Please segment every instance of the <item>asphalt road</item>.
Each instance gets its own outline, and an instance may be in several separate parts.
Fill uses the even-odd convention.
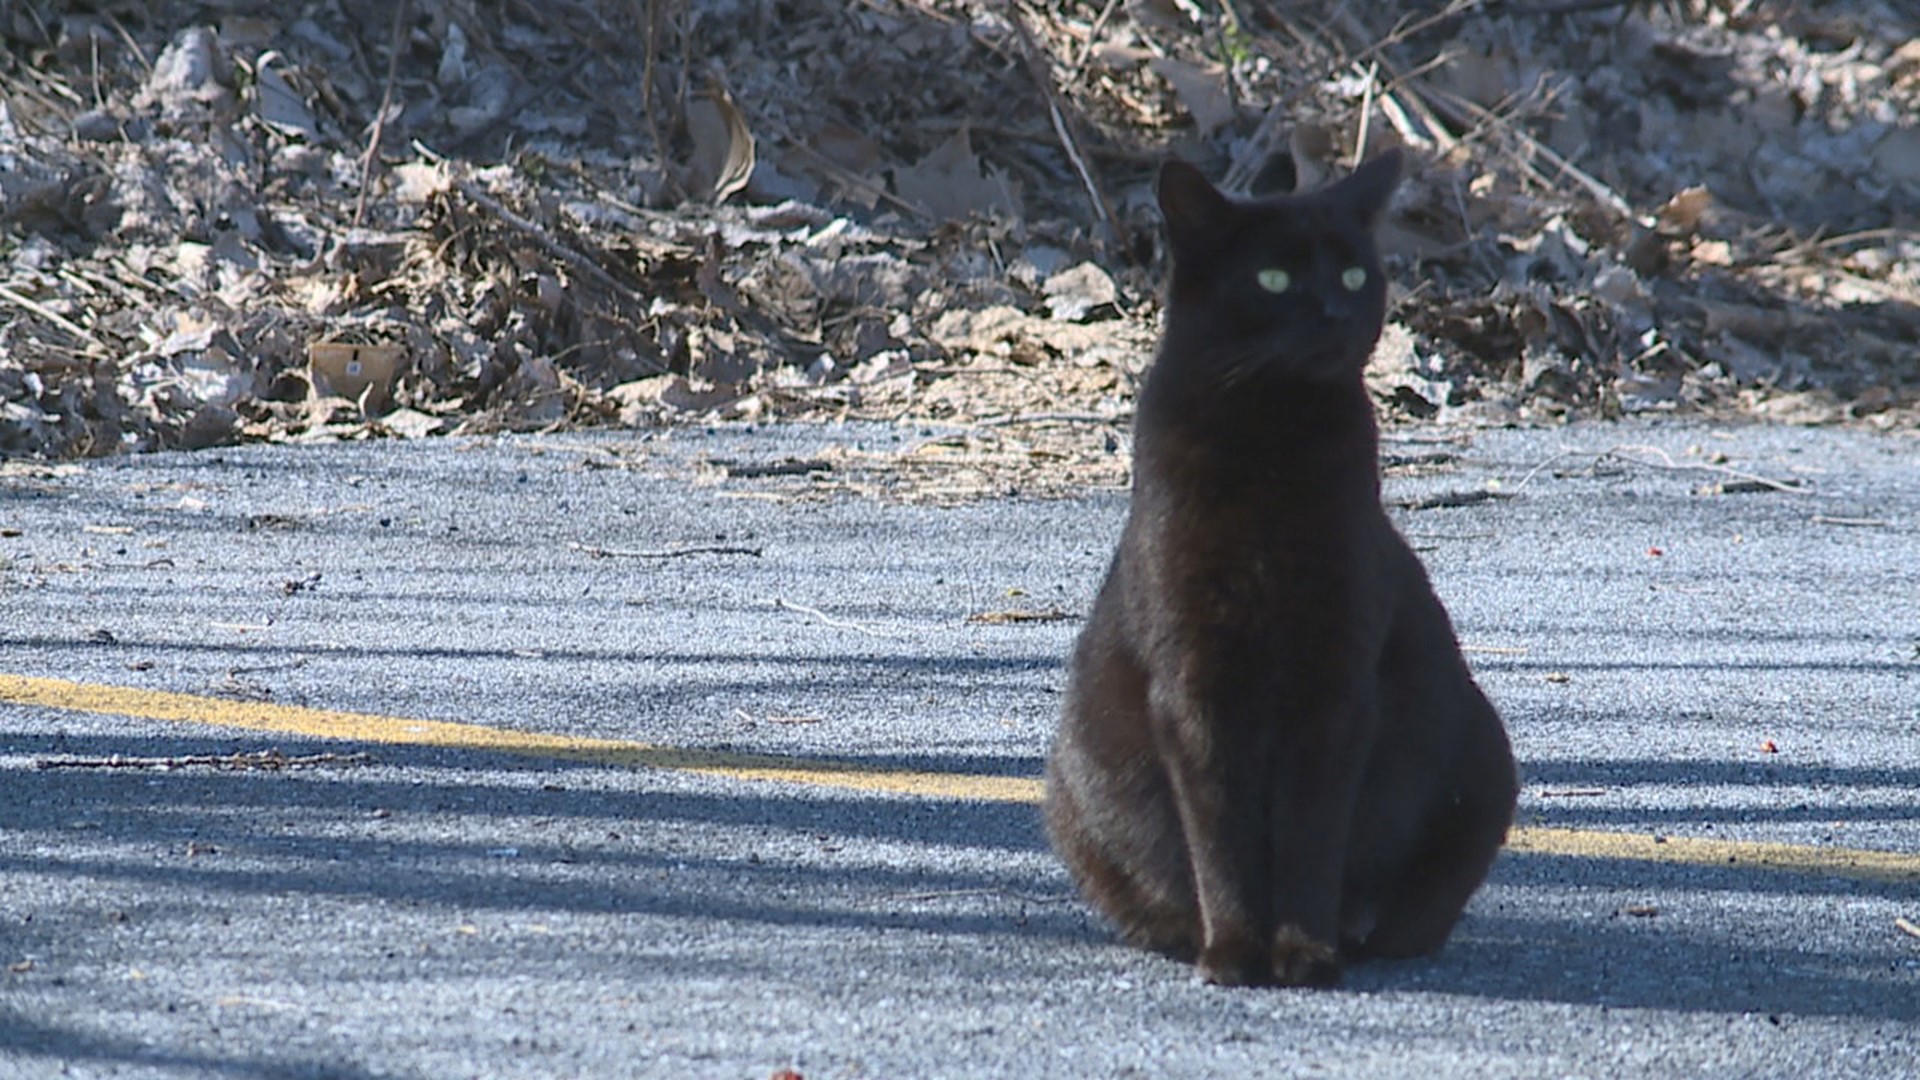
[[[1388,493],[1451,609],[1478,675],[1505,717],[1526,776],[1515,840],[1440,958],[1355,968],[1339,991],[1222,990],[1109,939],[1045,849],[1032,800],[1070,645],[1120,526],[1122,495],[929,506],[818,491],[819,477],[721,475],[848,448],[907,449],[914,429],[802,427],[220,450],[56,468],[15,463],[0,469],[0,1077],[766,1077],[1155,1076],[1461,1077],[1901,1077],[1920,1063],[1920,520],[1920,439],[1835,431],[1636,424],[1391,438]]]

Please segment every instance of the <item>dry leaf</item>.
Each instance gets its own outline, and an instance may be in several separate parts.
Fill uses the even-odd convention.
[[[1890,131],[1872,151],[1872,168],[1876,177],[1890,184],[1905,184],[1920,187],[1920,127],[1904,126]]]
[[[148,82],[137,101],[160,103],[170,115],[182,115],[187,108],[186,102],[209,104],[220,102],[230,94],[226,80],[231,79],[230,62],[225,56],[217,34],[209,27],[192,27],[180,32],[154,62]]]
[[[1149,49],[1109,39],[1101,42],[1093,47],[1089,54],[1090,61],[1110,70],[1125,70],[1137,67],[1141,63],[1153,59],[1155,54]]]
[[[1215,64],[1204,67],[1169,57],[1157,57],[1148,66],[1172,85],[1177,96],[1194,120],[1201,135],[1209,135],[1235,119],[1237,112],[1227,85],[1226,72]]]
[[[859,132],[840,124],[831,123],[824,126],[812,140],[812,149],[825,159],[855,175],[866,176],[884,157],[884,149],[878,142]]]
[[[1700,240],[1693,245],[1691,253],[1694,261],[1706,265],[1724,267],[1733,265],[1734,259],[1732,248],[1728,242],[1719,240]]]
[[[1143,26],[1176,31],[1188,31],[1201,16],[1192,6],[1189,0],[1126,0],[1125,8],[1132,20]]]
[[[1656,217],[1663,232],[1681,236],[1690,236],[1698,231],[1705,216],[1712,209],[1713,199],[1710,191],[1703,186],[1693,186],[1676,193],[1657,212]]]
[[[715,76],[707,91],[688,101],[686,123],[694,145],[691,165],[694,186],[717,203],[746,188],[755,166],[755,142],[744,116],[721,81]]]
[[[446,419],[431,416],[416,410],[402,408],[383,416],[377,424],[382,430],[404,439],[415,439],[438,433],[452,425]]]
[[[1069,321],[1084,321],[1099,309],[1113,309],[1118,300],[1118,289],[1110,275],[1094,263],[1083,262],[1049,277],[1044,286],[1045,301],[1052,318]]]
[[[433,197],[444,194],[453,188],[447,168],[441,163],[409,162],[394,166],[389,172],[393,195],[399,202],[411,204],[425,204]]]
[[[1337,156],[1337,146],[1332,132],[1325,127],[1309,124],[1295,128],[1289,135],[1288,143],[1296,174],[1295,190],[1302,192],[1315,190],[1325,185],[1331,174],[1331,167]]]
[[[984,168],[971,149],[968,129],[964,126],[913,166],[893,170],[895,191],[903,198],[923,207],[939,220],[960,220],[977,213],[1000,213],[1017,219],[1020,215],[1019,199],[1013,184],[1002,171]]]
[[[280,70],[285,59],[278,51],[268,51],[258,56],[255,66],[255,109],[261,121],[287,135],[313,142],[320,137],[314,118],[299,94],[295,92]]]
[[[1511,60],[1503,50],[1484,47],[1463,49],[1450,52],[1439,71],[1439,81],[1452,92],[1483,107],[1492,108],[1498,106],[1509,94]]]

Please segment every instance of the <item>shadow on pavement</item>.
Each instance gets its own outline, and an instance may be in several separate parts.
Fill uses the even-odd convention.
[[[79,1025],[60,1027],[38,1023],[7,1010],[0,1010],[0,1068],[18,1060],[26,1067],[36,1058],[44,1059],[45,1073],[22,1073],[18,1075],[67,1075],[75,1065],[128,1066],[176,1071],[181,1075],[217,1077],[242,1077],[252,1080],[371,1080],[380,1074],[343,1064],[336,1055],[328,1060],[286,1061],[284,1057],[224,1056],[214,1051],[171,1048],[82,1029]]]
[[[712,793],[653,782],[658,773],[403,746],[377,746],[372,763],[277,772],[182,769],[19,769],[8,778],[3,874],[130,883],[212,900],[158,904],[141,918],[199,918],[238,897],[309,896],[469,911],[590,913],[785,926],[1094,943],[1104,938],[1045,851],[1036,808],[1023,804],[902,800],[779,785]],[[1704,935],[1628,918],[1600,924],[1513,913],[1515,891],[1535,887],[1695,893],[1705,890],[1840,902],[1854,898],[1907,899],[1907,887],[1785,873],[1508,853],[1445,954],[1432,961],[1361,966],[1349,980],[1355,989],[1445,992],[1491,998],[1687,1011],[1810,1014],[1920,1021],[1920,1001],[1889,958],[1798,947],[1790,930]],[[244,740],[185,737],[157,739],[15,735],[7,739],[12,754],[152,757],[232,753]],[[1914,783],[1912,770],[1777,769],[1787,783]],[[1648,761],[1644,771],[1666,783],[1722,783],[1741,775]],[[54,953],[74,949],[54,918],[21,938]],[[288,754],[347,750],[351,743],[275,741]],[[394,765],[427,771],[427,782],[365,777]],[[927,756],[915,767],[958,772],[981,763]],[[1593,775],[1579,762],[1550,773],[1564,783]],[[47,1041],[63,1034],[27,1031],[21,1037]]]

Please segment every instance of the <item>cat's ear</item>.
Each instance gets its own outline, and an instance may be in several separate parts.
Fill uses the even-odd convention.
[[[1162,164],[1156,183],[1156,194],[1170,237],[1177,246],[1183,246],[1203,236],[1215,233],[1222,227],[1231,210],[1229,200],[1215,188],[1196,167],[1180,159],[1172,158]]]
[[[1347,177],[1335,184],[1331,190],[1369,226],[1376,224],[1384,213],[1401,177],[1405,157],[1400,149],[1394,148],[1368,159]]]

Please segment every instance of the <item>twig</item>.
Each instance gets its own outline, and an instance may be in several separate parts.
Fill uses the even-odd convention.
[[[632,305],[645,309],[648,301],[620,282],[592,259],[552,238],[542,227],[518,214],[463,177],[454,177],[451,182],[461,194],[511,227],[527,236],[550,255],[572,266]],[[430,159],[443,163],[449,160],[416,141],[414,147]]]
[[[876,897],[877,901],[890,902],[922,902],[931,900],[983,896],[1000,896],[1026,903],[1051,905],[1070,903],[1075,898],[1067,895],[1052,897],[1035,896],[997,887],[974,888],[930,891],[915,893],[897,893]]]
[[[1412,511],[1470,506],[1485,502],[1512,498],[1514,493],[1485,489],[1471,489],[1462,491],[1443,491],[1431,495],[1410,497],[1388,500],[1388,505],[1401,509]]]
[[[1634,0],[1558,0],[1558,2],[1521,4],[1501,3],[1496,7],[1500,12],[1516,15],[1543,15],[1554,16],[1596,11],[1616,7],[1625,6]]]
[[[375,760],[369,753],[325,753],[291,756],[277,749],[222,755],[181,755],[154,757],[115,755],[98,758],[49,758],[36,760],[35,767],[39,769],[77,768],[100,769],[169,769],[198,766],[237,770],[278,770],[326,765],[363,764]]]
[[[1472,13],[1486,4],[1487,0],[1452,0],[1443,9],[1416,20],[1411,14],[1400,19],[1400,24],[1351,59],[1356,63],[1381,55],[1411,37],[1454,17]],[[1373,36],[1371,31],[1350,11],[1343,8],[1340,12],[1340,20],[1350,32],[1359,31],[1356,38],[1363,39]]]
[[[1521,656],[1528,655],[1529,647],[1506,647],[1462,644],[1458,647],[1462,653],[1488,654],[1495,655]]]
[[[1810,523],[1849,527],[1874,528],[1885,528],[1891,526],[1891,522],[1885,520],[1868,518],[1834,516],[1819,514],[1813,514],[1810,519]]]
[[[1119,5],[1119,0],[1108,0],[1090,26],[1087,37],[1071,70],[1076,77],[1086,66],[1099,39],[1099,35],[1115,10]]]
[[[145,73],[150,77],[153,70],[153,64],[137,40],[110,10],[104,13],[105,18],[128,48]]]
[[[1006,375],[1019,376],[1029,379],[1037,378],[1043,373],[1031,366],[1011,365],[958,364],[940,364],[914,365],[913,371],[918,374],[939,376],[982,375]]]
[[[723,469],[729,478],[742,479],[795,476],[810,476],[816,473],[834,472],[833,462],[822,459],[789,459],[767,462],[741,462],[723,459],[709,459],[709,464]]]
[[[1397,79],[1389,82],[1382,96],[1383,102],[1391,102],[1398,108],[1412,113],[1418,120],[1426,138],[1443,154],[1450,154],[1461,142],[1449,129],[1442,117],[1421,97],[1416,88],[1409,87],[1401,88]],[[1387,110],[1390,119],[1395,118],[1395,112],[1391,110]]]
[[[1617,192],[1499,113],[1459,95],[1422,83],[1416,91],[1429,98],[1442,99],[1440,103],[1456,113],[1456,120],[1465,128],[1464,119],[1469,116],[1483,124],[1497,128],[1517,143],[1525,155],[1515,154],[1518,164],[1539,183],[1550,188],[1555,186],[1550,178],[1532,163],[1533,156],[1543,160],[1562,176],[1570,178],[1579,186],[1622,219],[1650,229],[1654,225],[1651,217],[1639,213]]]
[[[653,152],[664,162],[666,151],[654,111],[654,98],[656,69],[659,51],[660,7],[661,0],[646,0],[643,18],[645,25],[645,41],[642,71],[642,95],[641,108],[647,120],[653,140]]]
[[[4,285],[0,285],[0,298],[43,318],[74,336],[90,347],[87,351],[105,355],[109,351],[105,343],[89,330],[36,301],[19,293]]]
[[[1567,449],[1555,453],[1534,466],[1515,484],[1512,490],[1517,494],[1527,486],[1538,474],[1562,460],[1583,453],[1582,451]]]
[[[1499,129],[1517,143],[1524,154],[1515,154],[1517,164],[1543,186],[1554,186],[1532,161],[1536,156],[1573,181],[1623,219],[1651,228],[1651,219],[1636,213],[1627,201],[1606,184],[1576,166],[1544,143],[1495,112],[1459,95],[1444,91],[1408,73],[1403,73],[1383,55],[1387,49],[1427,27],[1485,6],[1485,0],[1456,0],[1437,13],[1419,21],[1403,25],[1361,51],[1349,61],[1355,64],[1377,57],[1391,77],[1389,86],[1406,88],[1410,99],[1466,131],[1470,120]],[[1342,8],[1338,19],[1347,32],[1362,40],[1373,34],[1353,12]]]
[[[1272,156],[1275,145],[1280,141],[1282,132],[1295,120],[1295,113],[1283,104],[1276,104],[1267,110],[1253,132],[1233,154],[1221,181],[1224,189],[1242,192],[1246,192]]]
[[[1836,247],[1846,246],[1851,244],[1877,240],[1895,239],[1908,240],[1920,239],[1920,230],[1893,228],[1879,228],[1827,237],[1809,241],[1812,247],[1823,251]]]
[[[1731,477],[1782,492],[1803,493],[1807,490],[1806,484],[1796,481],[1780,481],[1723,466],[1706,463],[1687,463],[1675,462],[1669,453],[1657,447],[1641,445],[1620,445],[1612,448],[1600,455],[1650,468],[1673,471],[1703,471]],[[1658,455],[1662,460],[1657,462],[1631,456],[1623,451],[1647,452]]]
[[[763,556],[762,548],[721,545],[696,545],[664,549],[640,550],[609,548],[583,544],[578,542],[568,542],[569,548],[597,558],[671,559],[701,554],[730,555],[743,555],[758,558]]]
[[[1896,916],[1894,920],[1894,926],[1901,931],[1913,937],[1920,938],[1920,925],[1903,917]]]
[[[1032,79],[1039,86],[1046,101],[1051,122],[1062,147],[1083,183],[1095,211],[1106,229],[1115,250],[1123,253],[1127,251],[1106,196],[1093,176],[1080,152],[1060,104],[1051,76],[1023,16],[1014,12],[1009,20],[1018,32],[1022,42],[1024,57]]]
[[[832,173],[835,180],[852,186],[922,221],[932,221],[932,215],[924,208],[889,191],[882,185],[851,171],[804,143],[796,142],[790,144],[790,148],[798,151]]]
[[[818,609],[779,598],[773,600],[774,607],[814,617],[826,625],[849,630],[875,637],[893,639],[904,635],[879,629],[855,622],[835,618]]]
[[[1797,481],[1781,481],[1714,464],[1676,462],[1668,452],[1654,446],[1621,444],[1592,455],[1596,464],[1609,458],[1626,463],[1666,471],[1703,471],[1727,476],[1765,489],[1794,493],[1806,493],[1807,485]],[[1588,452],[1575,450],[1563,450],[1535,465],[1512,489],[1515,495],[1541,472],[1561,460]],[[1657,454],[1662,461],[1654,461],[1635,456],[1627,451]]]
[[[410,4],[409,0],[401,0],[395,6],[388,68],[381,102],[377,111],[367,145],[360,162],[360,187],[351,224],[358,229],[362,222],[372,182],[372,171],[377,160],[387,117],[390,111],[400,55],[404,45],[405,20]]]
[[[977,612],[968,615],[964,621],[970,624],[999,625],[1066,621],[1076,617],[1057,607],[1036,610],[1024,609],[1013,609]]]
[[[1000,427],[1031,423],[1089,424],[1099,425],[1128,423],[1131,414],[1110,415],[1088,412],[1039,412],[985,418],[976,422],[975,426],[985,428]]]
[[[294,670],[302,669],[310,664],[310,658],[303,657],[290,661],[272,664],[230,667],[227,671],[228,679],[237,679],[243,675]]]
[[[1363,89],[1363,96],[1360,108],[1359,126],[1356,138],[1353,156],[1350,168],[1357,169],[1364,159],[1370,133],[1370,121],[1376,87],[1378,83],[1379,64],[1376,60],[1365,69],[1366,80]]]

